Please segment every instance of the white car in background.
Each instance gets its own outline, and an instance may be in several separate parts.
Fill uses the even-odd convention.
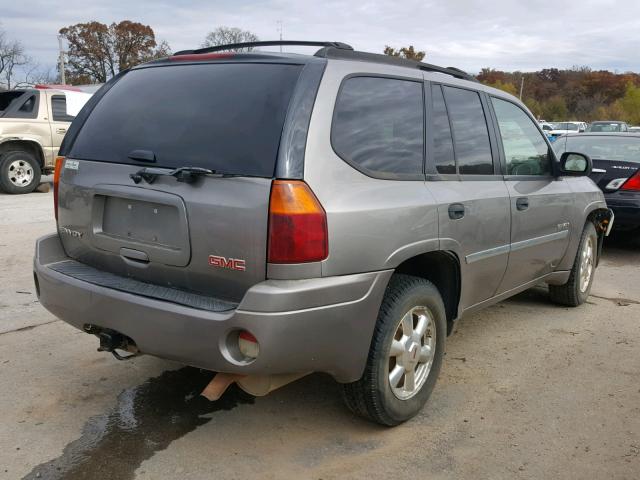
[[[569,133],[580,133],[585,132],[587,127],[586,123],[582,122],[557,122],[553,124],[554,129],[549,132],[550,136],[557,137]]]
[[[548,135],[550,134],[550,132],[554,130],[554,125],[548,122],[542,121],[540,121],[539,124],[544,133]]]

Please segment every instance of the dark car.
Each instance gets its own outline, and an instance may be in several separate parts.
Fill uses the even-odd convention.
[[[596,121],[591,123],[586,131],[593,133],[601,133],[624,132],[629,132],[629,127],[627,123],[619,121]]]
[[[583,153],[589,155],[593,159],[592,179],[603,191],[608,205],[615,213],[615,228],[628,230],[640,228],[640,134],[628,133],[585,133],[583,134],[570,134],[563,137],[553,144],[555,151],[559,155],[566,151]]]

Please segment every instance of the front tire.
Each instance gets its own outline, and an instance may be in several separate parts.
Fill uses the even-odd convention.
[[[391,278],[380,309],[364,373],[358,381],[343,385],[343,396],[348,407],[356,414],[378,423],[388,426],[397,425],[413,417],[421,410],[434,388],[441,366],[444,353],[447,328],[444,304],[437,288],[430,282],[419,277],[397,274]]]
[[[556,303],[565,306],[576,307],[586,302],[592,286],[597,262],[598,238],[594,224],[589,221],[584,227],[576,256],[573,264],[568,282],[563,285],[549,285],[549,292],[551,300]]]
[[[0,160],[0,188],[7,193],[12,194],[18,194],[29,193],[35,190],[39,184],[41,176],[41,170],[38,161],[32,153],[24,150],[16,150],[5,153]]]

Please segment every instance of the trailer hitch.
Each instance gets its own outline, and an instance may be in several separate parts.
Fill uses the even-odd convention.
[[[99,346],[97,351],[102,352],[109,352],[117,359],[123,361],[128,360],[141,354],[140,353],[134,341],[130,338],[116,331],[89,324],[85,324],[83,327],[84,331],[97,336],[99,340]],[[130,353],[129,355],[122,355],[116,350],[126,351]]]

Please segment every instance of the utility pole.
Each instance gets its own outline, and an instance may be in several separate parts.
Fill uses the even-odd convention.
[[[60,80],[62,85],[66,84],[65,67],[65,53],[63,49],[63,39],[62,35],[58,35],[59,51],[59,60],[60,76]]]
[[[278,26],[279,38],[281,42],[283,38],[283,22],[280,20],[278,20],[277,23]],[[280,51],[282,54],[282,45],[280,45]]]
[[[522,74],[521,81],[520,91],[519,98],[522,102],[523,91],[524,85],[524,74]]]

